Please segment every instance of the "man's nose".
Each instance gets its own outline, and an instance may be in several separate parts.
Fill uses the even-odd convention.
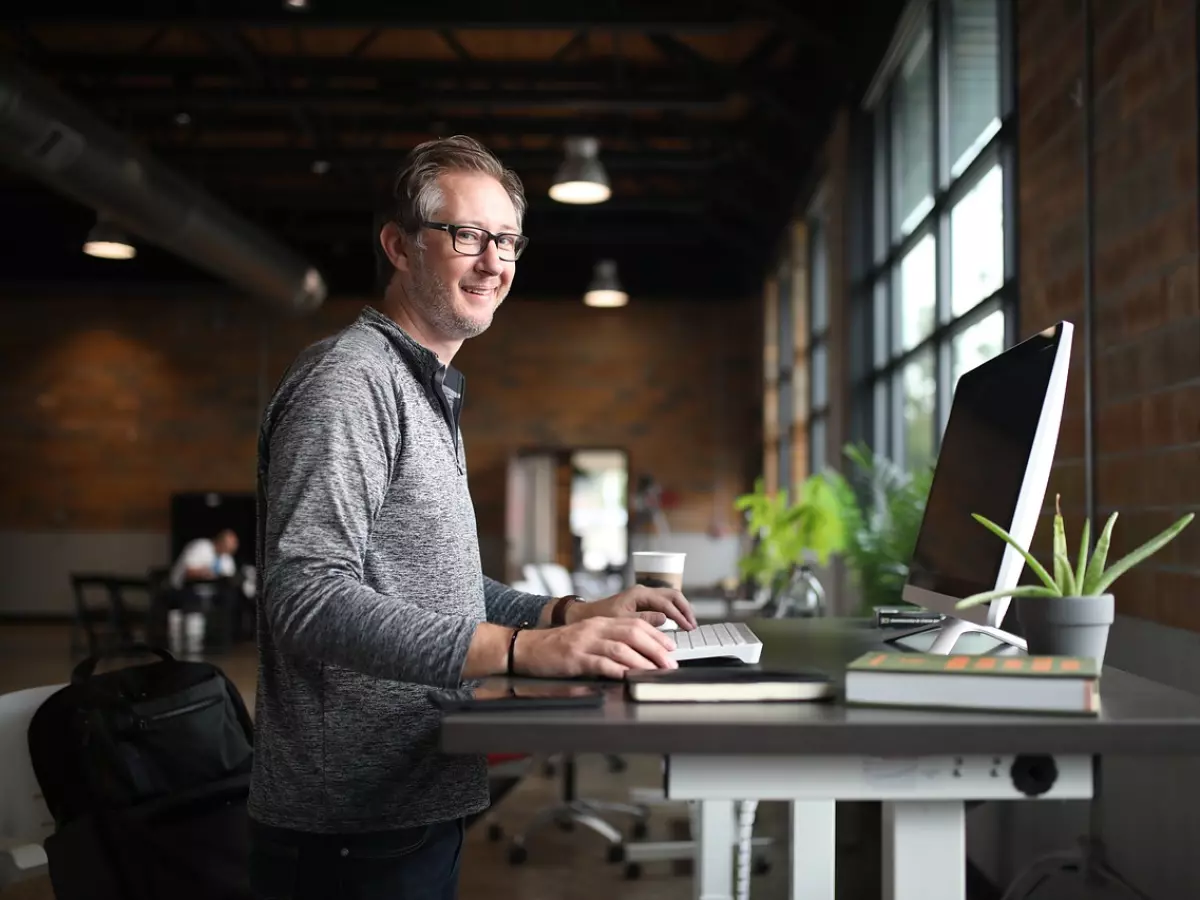
[[[492,274],[498,274],[502,269],[502,261],[500,258],[499,251],[495,241],[489,240],[484,251],[478,258],[477,267],[481,268]]]

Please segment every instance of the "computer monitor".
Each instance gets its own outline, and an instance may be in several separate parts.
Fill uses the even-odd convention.
[[[1007,530],[1027,550],[1037,526],[1056,449],[1066,391],[1074,325],[1062,321],[963,374],[956,387],[902,600],[947,616],[938,628],[896,639],[903,647],[937,653],[1014,651],[1010,648],[1026,649],[1024,640],[1000,628],[1010,603],[1009,597],[961,610],[954,608],[958,601],[975,593],[1016,587],[1025,563],[1022,555],[971,517],[978,512]]]

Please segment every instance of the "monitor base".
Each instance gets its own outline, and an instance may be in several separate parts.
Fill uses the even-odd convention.
[[[1027,644],[1025,640],[1002,629],[965,620],[948,617],[939,625],[910,632],[887,639],[885,643],[894,644],[905,650],[947,655],[953,653],[960,639],[966,635],[982,635],[992,639],[996,643],[992,648],[980,651],[957,650],[961,653],[1012,654],[1016,651],[1027,652]]]

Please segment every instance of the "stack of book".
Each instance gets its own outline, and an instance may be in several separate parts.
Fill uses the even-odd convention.
[[[865,705],[1093,715],[1100,713],[1099,670],[1093,657],[952,655],[880,651],[866,653],[846,666],[845,703]]]

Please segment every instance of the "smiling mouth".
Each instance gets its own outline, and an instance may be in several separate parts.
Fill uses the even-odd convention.
[[[479,287],[463,286],[462,290],[466,293],[476,296],[485,297],[492,295],[495,291],[493,288],[487,287]]]

